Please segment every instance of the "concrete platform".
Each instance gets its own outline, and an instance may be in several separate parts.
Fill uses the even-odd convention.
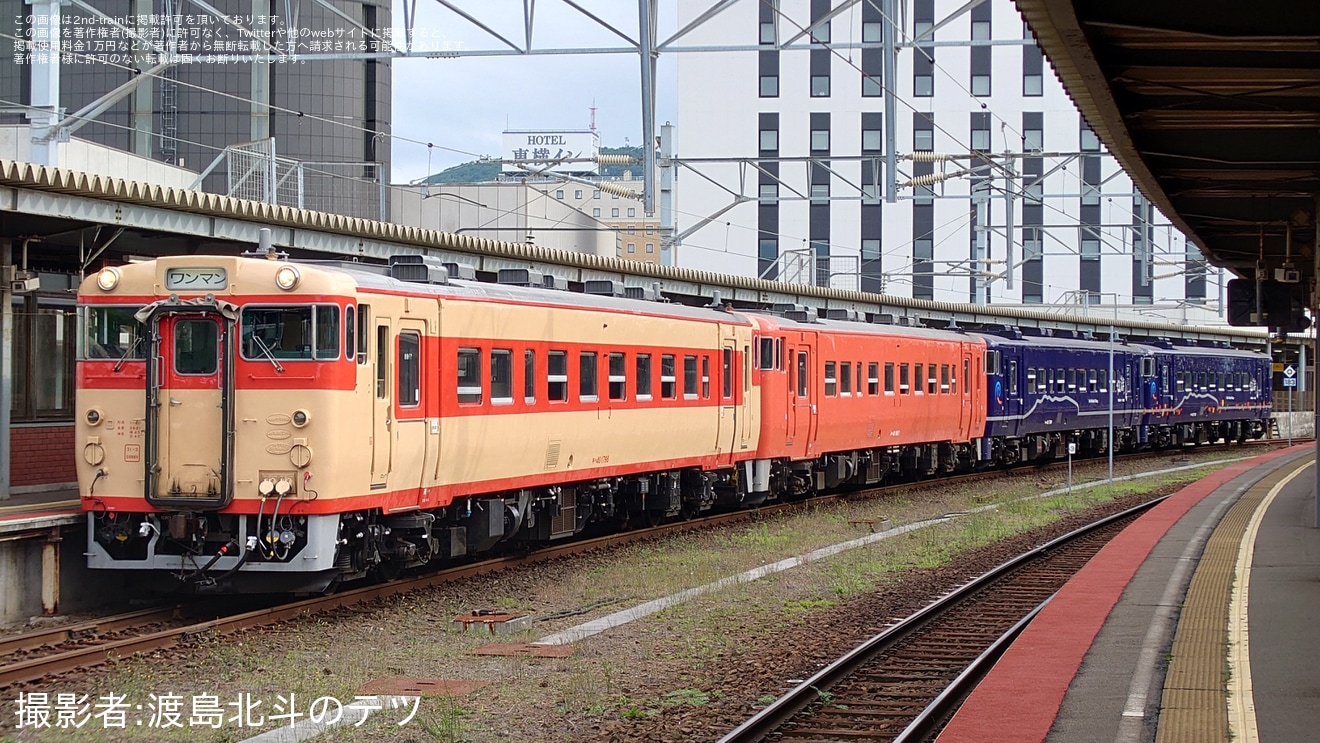
[[[18,624],[35,617],[117,607],[123,604],[125,581],[122,576],[90,571],[85,565],[86,517],[81,511],[77,491],[69,490],[14,495],[0,504],[0,625]]]
[[[1182,490],[1129,527],[1063,588],[978,687],[939,738],[940,742],[985,741],[1283,741],[1320,740],[1320,643],[1315,641],[1315,613],[1320,610],[1320,529],[1314,528],[1314,446],[1309,443],[1240,462]]]

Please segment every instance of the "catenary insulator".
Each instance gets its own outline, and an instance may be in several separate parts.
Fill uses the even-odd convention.
[[[625,198],[636,199],[640,199],[640,194],[634,190],[626,187],[611,183],[605,182],[599,182],[594,184],[596,188],[604,192],[617,195]]]
[[[911,153],[910,160],[914,162],[944,162],[953,159],[949,154],[940,152],[917,151]]]
[[[639,163],[638,159],[629,155],[609,154],[599,154],[594,157],[594,163],[605,165],[630,165]]]

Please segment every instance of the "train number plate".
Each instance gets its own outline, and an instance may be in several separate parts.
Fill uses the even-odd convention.
[[[196,291],[223,289],[227,287],[227,274],[225,269],[221,267],[187,267],[185,268],[168,268],[165,274],[165,289],[170,290]]]

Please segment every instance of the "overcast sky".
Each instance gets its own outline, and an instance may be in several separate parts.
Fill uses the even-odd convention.
[[[591,106],[596,105],[596,126],[602,146],[638,145],[641,137],[639,57],[635,54],[529,55],[443,59],[398,59],[393,62],[393,180],[397,183],[409,182],[482,155],[500,157],[501,133],[506,129],[587,129],[591,122]],[[558,0],[536,2],[533,49],[551,49],[624,46],[624,40]],[[508,49],[499,40],[436,2],[418,2],[414,49],[435,51]],[[521,47],[524,38],[522,0],[457,0],[455,5]],[[620,0],[582,0],[579,4],[634,39],[637,33],[637,3]],[[657,125],[674,118],[673,59],[662,58],[657,97]],[[661,38],[674,28],[675,2],[661,5],[669,17],[659,20]],[[402,47],[403,14],[400,4],[395,2],[396,45]]]

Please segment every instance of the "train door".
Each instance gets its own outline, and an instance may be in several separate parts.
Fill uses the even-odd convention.
[[[968,431],[972,415],[971,407],[974,388],[972,381],[972,352],[965,346],[963,353],[961,373],[959,392],[960,410],[959,431]],[[978,435],[974,431],[972,435]]]
[[[805,334],[800,334],[796,341],[789,341],[788,362],[790,369],[790,383],[787,390],[788,434],[786,445],[803,447],[797,454],[801,456],[811,456],[815,415],[814,396],[810,371],[812,367],[812,351],[809,337]]]
[[[1015,358],[1010,358],[1003,364],[1004,368],[1003,415],[1009,423],[1015,429],[1022,411],[1022,382],[1020,378],[1019,361]]]
[[[737,339],[731,337],[722,339],[720,350],[718,390],[720,414],[716,445],[716,453],[730,455],[735,448],[739,418],[737,414],[735,388],[740,376],[735,365]]]
[[[391,373],[392,369],[391,356],[392,343],[391,320],[387,317],[376,317],[372,343],[375,356],[375,393],[372,429],[372,458],[371,489],[381,489],[387,487],[391,467],[392,455],[393,411]]]
[[[740,406],[740,415],[738,424],[739,432],[739,449],[744,450],[751,448],[752,432],[758,425],[759,400],[753,401],[752,397],[752,376],[753,358],[751,345],[744,343],[742,350],[740,375],[741,381],[735,380],[735,384],[741,384]]]
[[[232,500],[234,339],[236,313],[234,306],[216,302],[215,309],[196,310],[194,305],[180,312],[164,302],[157,304],[148,314],[147,408],[144,457],[147,501],[160,508],[222,507]]]
[[[423,371],[428,365],[424,355],[426,322],[415,319],[400,319],[396,324],[393,361],[393,433],[389,464],[395,491],[418,488],[418,496],[408,498],[408,505],[418,504],[423,477],[423,470],[428,448],[428,425],[425,410],[426,395],[434,392],[426,388]]]

